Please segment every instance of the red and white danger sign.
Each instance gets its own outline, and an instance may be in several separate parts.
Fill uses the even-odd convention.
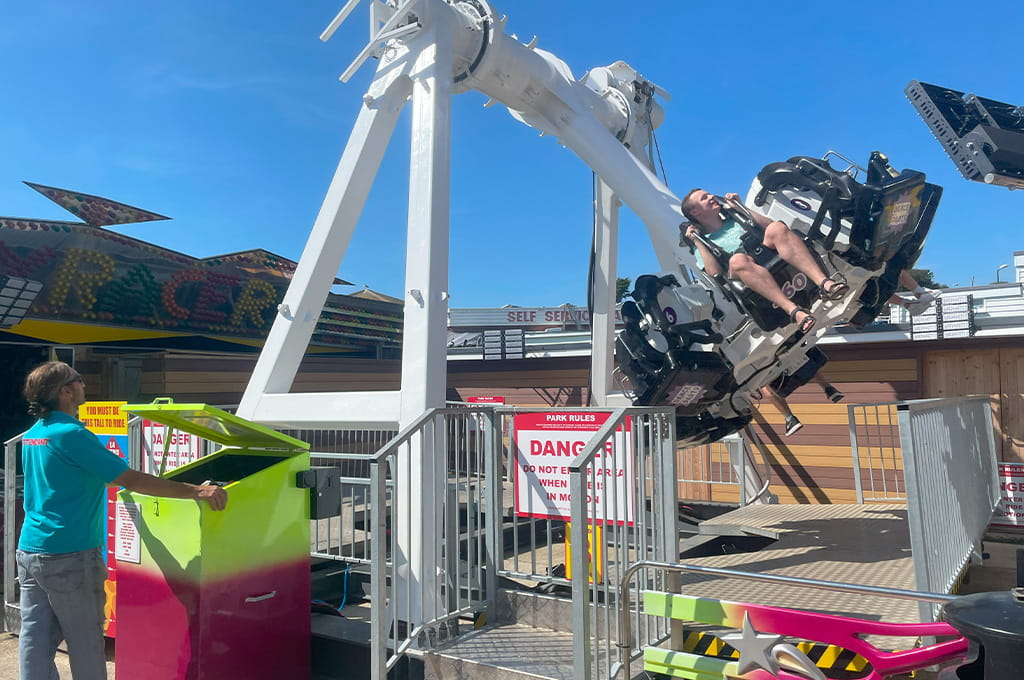
[[[1001,500],[993,514],[993,518],[990,524],[994,526],[1022,528],[1024,524],[1024,464],[1001,463],[998,471],[1001,493]]]
[[[571,504],[569,465],[585,448],[592,436],[610,417],[609,413],[564,411],[518,414],[514,417],[516,460],[515,512],[519,516],[569,520]],[[592,522],[630,524],[634,521],[633,467],[627,422],[619,427],[593,461],[594,475],[584,473],[586,499],[589,518]]]
[[[198,459],[201,453],[201,440],[199,436],[186,432],[172,430],[159,423],[144,419],[142,427],[143,439],[143,453],[142,458],[144,471],[155,475],[160,471],[163,458],[166,450],[167,460],[164,470],[172,470]]]

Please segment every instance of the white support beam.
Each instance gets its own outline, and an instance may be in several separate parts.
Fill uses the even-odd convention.
[[[270,426],[291,429],[336,429],[343,426],[350,429],[398,428],[400,416],[400,393],[396,391],[355,391],[349,392],[268,394],[254,402],[255,408],[247,418]]]
[[[413,69],[412,123],[403,340],[400,423],[403,427],[416,421],[427,409],[445,407],[447,372],[447,293],[449,268],[450,160],[453,22],[449,6],[439,3],[421,3],[423,31],[409,47],[418,50]],[[397,584],[394,590],[401,602],[404,593],[417,593],[406,606],[400,602],[399,611],[408,610],[412,627],[435,618],[440,614],[438,562],[442,519],[437,492],[446,488],[444,434],[443,427],[432,427],[399,451],[397,469],[409,471],[395,479],[396,564],[404,557],[410,569],[399,577],[410,582]]]
[[[401,59],[380,65],[377,76],[364,97],[362,107],[294,274],[239,406],[238,415],[258,421],[254,414],[258,411],[274,419],[259,402],[268,394],[286,394],[291,387],[331,287],[336,277],[400,113],[408,98],[412,83],[407,73],[409,64]]]
[[[594,240],[595,250],[593,279],[591,321],[592,345],[591,360],[591,403],[596,406],[607,406],[607,397],[612,388],[612,375],[614,359],[614,348],[619,210],[621,204],[610,187],[595,175],[594,226]]]

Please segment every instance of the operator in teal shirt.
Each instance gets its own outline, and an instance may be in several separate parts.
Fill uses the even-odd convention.
[[[25,519],[18,545],[19,550],[35,553],[69,553],[99,547],[103,542],[103,526],[105,515],[105,487],[129,468],[127,462],[103,447],[96,436],[85,428],[75,417],[55,410],[46,417],[39,419],[23,437],[22,452],[25,486]]]
[[[227,494],[221,487],[189,485],[149,475],[129,468],[126,462],[103,447],[99,440],[74,416],[85,401],[85,384],[80,374],[63,362],[47,362],[35,368],[25,380],[24,394],[30,413],[39,419],[22,438],[25,518],[16,554],[17,560],[22,621],[19,646],[21,680],[53,680],[59,676],[53,659],[61,639],[66,640],[74,680],[107,680],[103,636],[106,569],[101,551],[104,534],[106,486],[112,483],[147,495],[204,500],[215,510],[226,508]]]

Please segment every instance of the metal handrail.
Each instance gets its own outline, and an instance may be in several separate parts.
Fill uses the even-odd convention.
[[[676,564],[641,561],[629,566],[624,573],[619,585],[619,607],[620,639],[617,645],[620,651],[620,663],[625,672],[623,677],[627,680],[631,678],[630,666],[632,659],[632,635],[630,622],[629,585],[633,577],[639,570],[647,568],[673,572],[692,572],[710,575],[771,582],[796,586],[843,592],[849,592],[911,600],[938,603],[943,603],[958,599],[954,596],[941,594],[836,582],[779,575],[739,571],[735,570],[686,564]]]
[[[767,456],[765,452],[766,448],[763,442],[748,424],[743,429],[745,435],[750,438],[761,454],[764,468],[764,480],[761,487],[752,499],[743,503],[743,505],[748,505],[756,502],[762,498],[767,493],[771,483],[771,466],[769,465]],[[743,474],[740,480],[741,487],[741,491],[745,491],[746,473],[746,465],[741,463],[741,468]],[[746,457],[746,447],[744,447],[744,454]]]
[[[447,407],[443,408],[430,408],[410,424],[400,431],[390,440],[383,445],[369,460],[373,463],[378,463],[390,454],[396,448],[407,441],[421,429],[422,425],[438,414],[477,412],[484,413],[495,411],[493,407],[475,404],[468,408],[464,407],[454,408]]]
[[[573,575],[571,600],[574,617],[573,669],[575,678],[592,678],[592,656],[590,652],[591,632],[590,618],[586,613],[590,595],[588,579],[582,575],[591,573],[586,550],[581,549],[572,551],[570,562]],[[584,477],[585,468],[593,462],[598,452],[628,416],[660,413],[665,414],[674,413],[674,408],[627,407],[608,410],[611,415],[591,438],[580,453],[567,465],[570,475],[570,493],[577,502],[574,507],[579,509],[579,500],[588,497]],[[578,517],[574,509],[570,533],[570,541],[573,546],[587,546],[587,526],[585,508]]]
[[[418,431],[425,422],[429,420],[438,412],[445,412],[452,409],[431,408],[426,410],[423,414],[403,429],[398,432],[393,438],[384,444],[370,459],[372,463],[379,463],[396,448],[407,441],[410,437]]]
[[[492,405],[475,405],[468,407],[428,409],[367,458],[370,464],[369,476],[371,549],[370,560],[371,603],[377,613],[371,622],[371,678],[383,679],[401,658],[418,644],[425,635],[429,637],[431,626],[459,617],[467,612],[491,608],[490,598],[495,586],[494,566],[491,562],[497,551],[497,537],[493,530],[488,530],[487,543],[480,559],[486,562],[483,602],[470,603],[465,606],[458,604],[437,616],[413,623],[406,619],[409,628],[398,635],[397,620],[393,622],[385,612],[389,586],[394,589],[402,586],[388,571],[394,563],[394,557],[389,554],[387,540],[387,491],[392,485],[388,483],[387,466],[397,464],[388,461],[393,457],[398,457],[403,446],[411,446],[414,437],[422,434],[444,416],[471,417],[487,416],[495,412]],[[494,521],[500,485],[487,485],[487,515]],[[484,479],[493,479],[496,469],[493,460],[494,442],[486,447]],[[388,623],[396,623],[394,645],[389,645]],[[406,578],[405,599],[412,597],[409,587],[411,580]],[[447,559],[459,553],[448,546]],[[393,601],[400,599],[401,593],[393,593]],[[399,474],[398,469],[393,469],[393,474]],[[438,565],[427,565],[433,570]]]

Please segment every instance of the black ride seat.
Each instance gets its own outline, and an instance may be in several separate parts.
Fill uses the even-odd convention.
[[[816,285],[794,267],[781,258],[776,251],[763,245],[764,230],[748,216],[726,205],[722,211],[743,226],[745,233],[741,240],[741,247],[735,252],[749,255],[757,263],[768,271],[782,290],[792,290],[790,297],[798,306],[809,308],[813,301]],[[765,332],[773,331],[790,323],[789,316],[767,300],[735,279],[724,276],[709,276],[718,286],[721,292],[738,306]],[[709,239],[698,236],[707,249],[714,255],[721,269],[728,272],[731,253],[726,253]],[[690,243],[691,252],[695,252],[695,245]]]
[[[661,277],[647,275],[638,277],[631,295],[635,300],[622,303],[623,330],[618,334],[615,345],[615,358],[619,369],[628,380],[634,396],[634,403],[639,405],[668,404],[676,407],[676,435],[694,445],[714,441],[741,428],[751,420],[750,414],[729,419],[711,415],[707,407],[729,396],[737,387],[731,368],[718,353],[702,349],[700,345],[722,343],[723,337],[714,331],[710,320],[677,323],[666,314],[658,300],[658,294],[667,287],[678,286],[678,281],[672,276]]]

